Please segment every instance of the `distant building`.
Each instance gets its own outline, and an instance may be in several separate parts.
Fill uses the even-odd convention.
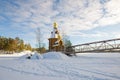
[[[49,40],[49,51],[60,51],[64,50],[64,45],[62,39],[58,30],[58,28],[57,23],[54,23],[53,26],[53,31],[51,33],[51,37],[47,40]]]

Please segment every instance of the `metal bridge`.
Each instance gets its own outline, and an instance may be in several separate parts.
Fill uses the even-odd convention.
[[[71,46],[67,48],[66,47],[66,52],[64,53],[69,54],[83,53],[88,52],[120,52],[120,38],[118,38],[116,39],[106,40],[93,42],[89,43],[82,44]]]

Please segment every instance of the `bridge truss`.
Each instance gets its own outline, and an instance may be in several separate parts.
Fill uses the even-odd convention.
[[[66,50],[69,54],[71,51],[71,55],[73,53],[79,53],[92,52],[120,52],[120,38],[118,38],[116,39],[106,40],[94,42],[82,44],[72,46],[67,48]]]

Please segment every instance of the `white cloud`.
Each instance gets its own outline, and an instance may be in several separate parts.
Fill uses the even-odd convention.
[[[110,1],[107,3],[106,2],[105,8],[106,6],[107,14],[99,21],[99,25],[103,26],[107,25],[116,24],[120,23],[120,4],[119,6],[120,0],[112,0]]]
[[[97,27],[120,23],[120,4],[119,6],[120,0],[98,0],[15,0],[14,3],[18,5],[17,6],[12,4],[8,2],[4,3],[5,4],[4,6],[5,10],[0,10],[1,11],[5,11],[4,14],[5,15],[12,21],[13,21],[13,25],[17,23],[20,26],[18,27],[23,26],[30,28],[42,27],[44,29],[43,31],[47,34],[45,35],[49,35],[49,33],[52,29],[52,24],[54,21],[58,22],[59,28],[60,30],[64,30],[68,35],[77,35],[79,34],[84,37],[87,36],[100,37],[103,35],[108,36],[108,34],[106,33],[96,33],[95,35],[93,34],[84,34],[79,31],[82,30],[89,30]],[[99,2],[102,1],[102,3]]]
[[[75,36],[87,38],[102,38],[110,36],[109,35],[109,33],[105,32],[101,32],[97,31],[93,33],[87,33],[79,32],[75,32],[71,33],[74,34],[71,36]]]
[[[96,31],[91,33],[79,32],[75,32],[71,33],[74,34],[72,36],[80,37],[81,39],[84,38],[87,40],[88,39],[94,39],[95,42],[97,40],[95,39],[100,40],[104,40],[111,39],[120,38],[120,32],[114,32],[114,31],[109,33],[107,32],[106,32],[102,31],[104,32]]]

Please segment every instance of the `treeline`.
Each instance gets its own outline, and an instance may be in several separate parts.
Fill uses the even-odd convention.
[[[24,50],[32,50],[31,45],[29,44],[25,44],[23,40],[18,37],[14,38],[8,38],[1,36],[0,37],[0,51],[4,51],[4,53],[11,53],[16,52],[20,52]]]

